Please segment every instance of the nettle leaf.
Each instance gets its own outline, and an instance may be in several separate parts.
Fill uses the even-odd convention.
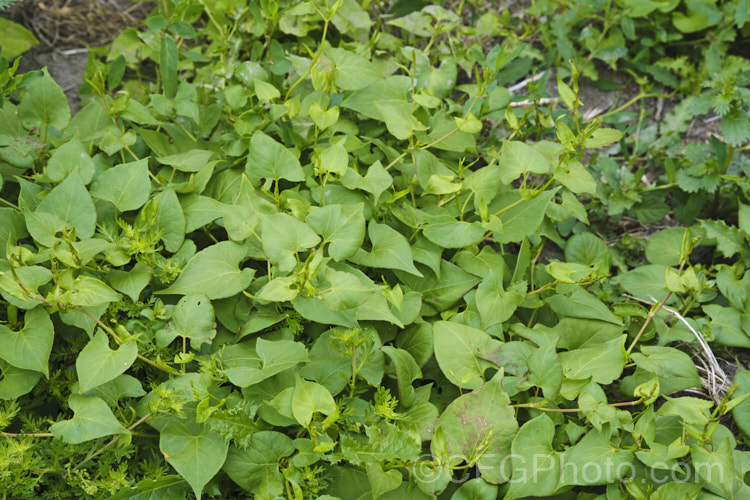
[[[436,423],[436,428],[442,428],[445,435],[446,450],[452,461],[460,457],[468,463],[476,459],[482,478],[491,483],[502,483],[510,478],[511,470],[509,461],[503,460],[510,454],[512,442],[518,430],[518,426],[510,399],[503,387],[503,371],[501,368],[490,381],[471,392],[456,399],[446,408]],[[484,451],[477,457],[477,451],[480,447]]]
[[[322,239],[306,224],[285,213],[277,213],[262,218],[262,240],[263,250],[270,260],[282,271],[291,271],[297,263],[297,252],[316,246]]]
[[[161,294],[180,294],[185,295],[193,293],[206,295],[210,300],[230,297],[249,287],[255,273],[253,269],[239,269],[238,265],[245,258],[246,250],[244,246],[228,241],[222,241],[196,253],[187,263],[181,274],[173,284],[166,289],[155,292]]]
[[[469,389],[475,389],[484,383],[484,370],[496,365],[482,358],[499,347],[500,343],[481,330],[457,323],[445,321],[440,321],[433,324],[434,346],[435,357],[443,373],[450,382],[459,387]]]
[[[352,206],[336,204],[319,208],[310,212],[304,221],[323,238],[324,242],[328,242],[328,253],[335,261],[341,261],[352,257],[362,245],[365,237],[365,219],[363,213],[363,204]]]
[[[145,204],[148,200],[150,189],[150,181],[148,171],[148,160],[144,159],[133,162],[117,165],[99,174],[91,187],[91,195],[98,199],[111,202],[121,211],[135,210]]]
[[[54,337],[54,329],[48,313],[43,307],[38,306],[26,312],[23,328],[19,331],[15,332],[4,325],[0,325],[0,343],[3,347],[0,351],[0,357],[14,367],[22,369],[38,371],[49,377],[48,363]]]
[[[305,176],[299,161],[289,150],[269,136],[259,131],[251,137],[249,153],[246,164],[245,171],[249,179],[254,182],[264,179],[271,179],[275,180],[284,179],[295,182],[300,182],[304,180]]]
[[[354,263],[365,266],[393,269],[399,269],[420,277],[422,276],[413,263],[412,251],[406,238],[400,233],[389,226],[371,221],[368,226],[368,235],[372,245],[371,251],[367,252],[361,249],[350,259]]]
[[[295,449],[290,438],[282,433],[274,431],[260,431],[252,435],[249,446],[243,450],[234,446],[230,447],[223,469],[234,482],[247,491],[255,493],[262,492],[276,492],[280,496],[283,492],[284,477],[280,471],[280,461],[294,453]]]
[[[36,211],[46,213],[58,217],[75,229],[77,238],[81,240],[90,238],[94,234],[97,215],[93,202],[81,178],[77,173],[73,173],[51,191],[39,204]]]
[[[172,319],[166,328],[157,334],[157,344],[167,345],[178,336],[191,339],[191,348],[199,350],[202,343],[210,343],[216,334],[216,324],[214,318],[214,309],[209,299],[203,294],[188,294],[180,299],[172,311]]]
[[[67,98],[58,84],[54,81],[45,68],[42,77],[36,79],[29,87],[18,107],[18,115],[26,128],[40,128],[50,126],[62,130],[70,123],[71,113]]]
[[[72,393],[68,401],[70,407],[74,414],[72,419],[61,421],[50,426],[50,432],[57,438],[71,444],[76,444],[114,434],[129,434],[128,430],[121,425],[105,402],[97,397],[84,396]]]
[[[190,484],[197,498],[201,497],[202,490],[208,482],[223,467],[228,451],[228,445],[223,439],[203,425],[193,422],[182,422],[176,419],[169,421],[161,431],[159,445],[160,449],[168,463]]]
[[[224,372],[232,383],[240,387],[245,387],[256,384],[276,374],[307,360],[307,350],[303,344],[289,340],[266,340],[259,337],[256,342],[244,342],[226,347],[223,354],[222,360],[225,367]]]
[[[76,370],[78,375],[80,392],[84,393],[119,376],[132,366],[138,354],[138,347],[135,341],[127,342],[115,350],[110,350],[108,337],[106,333],[99,330],[89,342],[81,351],[76,360]]]

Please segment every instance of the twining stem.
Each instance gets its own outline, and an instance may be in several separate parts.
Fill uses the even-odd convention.
[[[644,323],[628,349],[626,352],[628,359],[638,341],[641,337],[645,331],[648,325],[651,321],[662,308],[666,303],[671,296],[673,292],[670,290],[662,300],[653,308],[649,312],[645,322]],[[684,262],[680,267],[678,271],[678,276],[682,273],[684,266]]]
[[[7,437],[54,437],[53,433],[12,433],[4,432],[0,431],[0,436]]]
[[[530,408],[550,412],[581,412],[585,410],[578,408],[547,408],[543,406],[548,402],[543,401],[538,403],[527,403],[511,405],[516,408]],[[637,400],[631,401],[613,403],[609,403],[609,406],[617,407],[634,406],[643,402],[643,398]]]
[[[124,435],[118,435],[111,440],[103,446],[97,450],[91,453],[79,463],[73,469],[77,469],[85,464],[102,453],[108,448],[117,442]],[[129,431],[131,431],[149,419],[153,415],[150,413],[143,417],[126,429]]]

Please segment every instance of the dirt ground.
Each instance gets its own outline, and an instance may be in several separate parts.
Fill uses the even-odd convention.
[[[50,74],[59,84],[68,98],[73,114],[79,109],[78,95],[83,73],[86,67],[88,55],[88,48],[102,46],[110,42],[126,27],[139,25],[154,7],[153,2],[147,2],[128,0],[25,0],[3,12],[3,16],[23,25],[39,39],[40,44],[22,55],[19,72],[26,72],[47,67]]]

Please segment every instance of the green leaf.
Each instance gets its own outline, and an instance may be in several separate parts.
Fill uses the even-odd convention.
[[[278,494],[282,494],[283,490],[284,479],[280,471],[280,461],[294,453],[295,449],[290,438],[282,433],[274,431],[260,431],[252,435],[249,446],[243,450],[234,446],[230,447],[223,469],[231,479],[246,491],[253,492],[278,490]]]
[[[561,167],[555,171],[555,179],[561,183],[573,193],[587,193],[592,195],[596,195],[596,182],[591,174],[578,160],[570,159]]]
[[[477,222],[471,223],[461,221],[457,221],[447,216],[444,220],[426,225],[423,232],[425,237],[434,243],[445,248],[461,248],[471,246],[480,243],[485,237],[486,230]]]
[[[638,267],[624,274],[618,275],[617,280],[622,287],[630,294],[645,300],[660,300],[664,298],[669,291],[666,286],[665,277],[667,266],[655,264]]]
[[[86,276],[79,276],[73,281],[71,289],[60,296],[60,299],[66,303],[75,306],[92,307],[111,302],[116,302],[121,299],[121,295],[117,293],[100,280]]]
[[[0,40],[3,40],[0,44],[0,56],[11,61],[28,50],[32,47],[40,43],[33,34],[20,24],[11,21],[3,17],[0,17]]]
[[[598,320],[618,325],[622,325],[622,321],[610,311],[608,307],[595,296],[580,287],[576,287],[569,297],[561,294],[553,295],[545,300],[557,314],[564,316],[571,317]]]
[[[172,311],[172,319],[163,332],[164,340],[157,333],[157,342],[163,345],[167,345],[178,336],[190,339],[192,348],[199,351],[201,344],[206,343],[210,344],[216,333],[216,324],[214,318],[214,309],[209,299],[203,294],[188,294],[181,298]]]
[[[38,306],[26,312],[23,328],[19,331],[15,332],[4,325],[0,325],[0,343],[3,347],[0,351],[0,357],[14,367],[24,369],[38,371],[49,377],[48,363],[54,337],[54,329],[48,313],[43,307]]]
[[[160,433],[159,447],[167,461],[191,486],[197,498],[199,498],[206,484],[222,467],[227,456],[228,446],[224,440],[204,426],[193,422],[185,423],[174,419],[169,421]]]
[[[591,233],[586,232],[575,234],[568,239],[564,250],[566,261],[591,266],[599,265],[605,262],[607,258],[608,252],[606,245],[600,238]]]
[[[275,180],[284,179],[294,182],[300,182],[304,180],[305,176],[299,161],[287,148],[262,132],[255,132],[250,141],[250,148],[245,169],[246,174],[251,181],[256,182],[262,179],[271,179]]]
[[[626,335],[622,335],[617,338],[596,346],[578,349],[559,353],[559,357],[565,377],[569,379],[586,379],[591,377],[594,382],[605,385],[611,383],[621,375],[625,364],[623,352]]]
[[[544,174],[552,172],[552,166],[545,156],[531,146],[519,141],[504,141],[499,158],[501,180],[503,184],[509,184],[516,179],[522,174],[526,172],[537,174]]]
[[[184,499],[188,492],[188,485],[184,479],[176,475],[161,476],[157,479],[143,479],[133,488],[124,488],[116,494],[110,497],[110,500],[177,500]]]
[[[210,300],[230,297],[240,292],[248,287],[253,278],[255,271],[247,268],[240,270],[237,265],[245,258],[246,252],[245,247],[229,241],[223,241],[206,248],[193,256],[189,261],[176,281],[167,289],[155,292],[163,294],[182,294],[201,293],[206,295]]]
[[[556,342],[552,341],[537,349],[532,353],[527,362],[529,370],[529,382],[541,388],[544,396],[546,400],[551,401],[557,400],[563,379],[563,369],[556,350]]]
[[[384,472],[381,464],[374,462],[366,465],[368,480],[372,489],[372,499],[374,500],[386,493],[399,487],[403,480],[402,474],[399,470],[395,469]]]
[[[261,102],[268,102],[276,98],[280,97],[280,92],[277,88],[270,84],[264,81],[257,78],[253,79],[254,84],[254,88],[255,94]]]
[[[353,206],[334,204],[319,208],[310,212],[305,221],[310,227],[323,237],[324,241],[329,243],[328,248],[328,253],[335,261],[341,261],[352,257],[362,245],[365,235],[365,219],[363,213],[363,203]]]
[[[110,409],[103,400],[97,397],[91,397],[72,394],[68,400],[70,408],[75,413],[72,419],[61,421],[50,426],[50,432],[57,438],[71,444],[76,444],[114,434],[129,434],[128,430],[123,427],[117,420]]]
[[[330,290],[320,294],[328,306],[335,311],[341,311],[352,308],[355,308],[366,302],[373,294],[379,291],[372,283],[368,284],[363,283],[358,277],[350,273],[335,270],[331,268],[326,268],[325,272],[325,276],[331,286]]]
[[[661,394],[668,394],[694,387],[701,388],[701,380],[693,360],[689,355],[675,348],[662,346],[642,346],[639,353],[633,353],[631,357],[640,369],[653,373],[658,376]]]
[[[311,117],[316,125],[321,131],[326,129],[337,122],[339,118],[339,107],[334,106],[324,111],[323,110],[318,102],[314,102],[310,104],[309,112]]]
[[[476,479],[471,479],[462,484],[451,497],[451,500],[496,500],[498,496],[498,486],[490,483],[481,478],[474,478]]]
[[[58,182],[64,180],[72,173],[77,171],[81,178],[84,184],[88,184],[93,178],[95,167],[94,162],[86,152],[79,139],[75,137],[55,150],[50,157],[47,163],[47,174],[51,181]]]
[[[326,174],[331,173],[339,175],[343,175],[347,171],[349,160],[348,153],[341,139],[330,146],[319,151],[319,161],[316,165],[318,172]]]
[[[564,467],[562,471],[563,475],[562,484],[567,485],[604,485],[614,483],[631,471],[633,466],[634,456],[631,451],[623,450],[610,444],[610,431],[599,431],[592,429],[577,444],[565,450],[562,456],[562,463],[569,466]]]
[[[611,128],[599,128],[594,131],[592,135],[584,141],[584,147],[588,149],[604,147],[621,140],[624,135],[621,131]]]
[[[508,480],[511,472],[509,463],[505,458],[509,455],[511,443],[519,427],[515,418],[515,411],[508,396],[503,387],[503,370],[499,370],[491,380],[477,389],[454,400],[445,410],[437,421],[436,428],[442,428],[445,435],[446,451],[452,460],[460,457],[469,462],[478,458],[477,464],[483,479],[491,483],[500,483]],[[482,456],[477,456],[477,449],[483,449]]]
[[[393,182],[393,178],[388,173],[382,165],[380,161],[375,161],[368,169],[366,174],[363,178],[355,169],[350,167],[341,178],[342,185],[348,189],[360,189],[374,195],[374,203],[377,204],[381,194],[391,186]]]
[[[286,276],[288,277],[275,278],[264,285],[256,295],[258,299],[274,302],[284,302],[293,300],[298,295],[299,291],[296,277],[292,276]]]
[[[76,369],[79,381],[79,391],[84,393],[119,376],[132,366],[138,354],[138,347],[135,341],[127,342],[115,350],[110,350],[108,337],[106,333],[99,330],[84,348],[80,352],[76,360]]]
[[[39,204],[36,211],[42,212],[56,216],[63,220],[75,229],[77,238],[81,240],[87,239],[94,235],[97,216],[96,210],[89,194],[81,178],[77,173],[73,173],[51,191]]]
[[[726,498],[733,498],[735,464],[733,456],[733,447],[729,436],[717,442],[713,441],[712,451],[700,443],[693,444],[691,452],[692,462],[697,475],[703,480],[716,489]]]
[[[389,357],[394,367],[398,385],[400,403],[406,408],[411,407],[415,401],[415,392],[412,384],[414,380],[422,377],[421,370],[412,356],[405,350],[389,346],[382,346],[380,349]]]
[[[121,211],[135,210],[145,204],[148,200],[151,187],[148,172],[148,160],[145,159],[118,165],[99,174],[91,187],[91,195],[95,198],[111,202]]]
[[[434,346],[435,357],[443,373],[450,382],[459,387],[469,389],[475,389],[484,383],[484,370],[496,366],[482,358],[498,347],[500,343],[481,330],[457,323],[445,321],[440,321],[433,324]]]
[[[555,426],[552,420],[545,414],[541,414],[523,425],[513,440],[511,448],[513,474],[510,483],[510,487],[504,498],[508,500],[530,496],[551,496],[558,487],[561,477],[561,454],[555,451],[552,446],[555,430]]]
[[[297,252],[316,246],[321,240],[308,225],[285,213],[277,213],[262,218],[262,243],[264,252],[271,262],[277,266],[282,271],[287,272],[293,270],[298,261]]]
[[[289,340],[266,340],[259,337],[256,342],[245,342],[226,347],[223,354],[222,360],[225,368],[224,372],[231,382],[240,387],[245,387],[256,384],[302,362],[307,361],[307,351],[303,344]]]
[[[338,48],[329,48],[324,54],[333,60],[335,65],[332,74],[334,84],[343,90],[356,90],[365,88],[382,78],[383,75],[377,71],[375,65],[363,57],[352,52]]]
[[[157,157],[157,161],[162,164],[171,166],[178,171],[190,173],[196,173],[215,164],[217,161],[212,159],[217,155],[212,151],[203,149],[191,149],[191,150],[166,156]]]
[[[61,131],[69,124],[71,115],[69,104],[65,95],[59,86],[44,68],[42,77],[36,79],[29,87],[18,107],[18,115],[26,128],[44,128],[51,125]]]
[[[725,307],[715,304],[703,305],[703,310],[711,319],[711,329],[716,343],[724,345],[750,348],[750,337],[743,327],[743,318],[740,312],[733,308]]]
[[[135,304],[138,300],[141,292],[150,282],[152,277],[152,271],[149,266],[138,262],[130,271],[123,271],[115,269],[111,270],[107,275],[108,282],[114,289],[123,293],[129,297]]]
[[[174,99],[177,91],[178,82],[177,69],[179,52],[176,44],[173,38],[169,36],[165,36],[161,39],[159,65],[159,69],[163,87],[167,98]]]
[[[480,283],[476,290],[475,301],[482,323],[482,328],[486,329],[497,324],[501,324],[510,319],[516,309],[526,298],[526,284],[522,283],[514,285],[507,291],[503,289],[502,281],[502,277],[495,274],[491,273]]]
[[[495,201],[500,202],[507,201],[507,204],[502,204],[501,207],[505,207],[499,216],[502,222],[503,233],[495,233],[495,241],[499,243],[521,242],[526,237],[536,233],[543,220],[546,209],[556,190],[549,190],[542,193],[533,199],[528,201],[520,199],[515,191],[510,197],[502,196]],[[510,205],[518,201],[517,205]]]
[[[41,372],[34,371],[17,368],[8,364],[0,358],[0,399],[5,400],[13,400],[30,392],[42,376]]]
[[[304,380],[297,374],[295,374],[296,382],[292,398],[292,409],[294,417],[300,425],[307,427],[311,421],[314,413],[320,412],[326,415],[330,415],[338,410],[335,402],[329,391],[323,386],[317,383]]]
[[[736,406],[732,410],[732,416],[739,429],[746,435],[750,435],[750,400],[745,399],[745,401]],[[742,370],[737,373],[734,380],[738,387],[735,398],[741,397],[749,393],[750,393],[750,371],[746,370]]]
[[[368,235],[372,245],[371,251],[367,252],[361,249],[350,259],[354,263],[365,266],[402,270],[417,276],[422,276],[413,263],[412,251],[406,238],[400,233],[389,226],[371,221],[368,226]]]

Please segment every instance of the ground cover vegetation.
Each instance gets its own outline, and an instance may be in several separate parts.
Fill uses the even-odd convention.
[[[1,38],[0,89],[0,491],[3,499],[46,498],[464,499],[527,498],[747,498],[750,375],[744,370],[750,339],[750,161],[750,81],[748,1],[696,0],[536,1],[505,11],[475,0],[457,2],[161,0],[141,28],[126,28],[109,47],[92,50],[80,95],[82,110],[72,117],[64,93],[45,70],[17,75],[17,55],[34,44],[29,35]],[[617,96],[616,102],[587,113],[590,89]]]

